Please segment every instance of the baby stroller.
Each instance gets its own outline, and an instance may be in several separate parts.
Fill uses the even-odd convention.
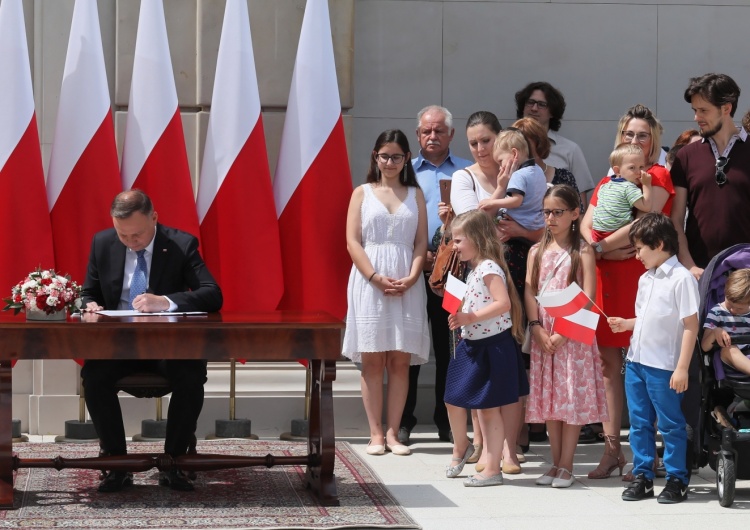
[[[750,479],[750,409],[740,413],[741,407],[734,409],[731,405],[741,400],[750,400],[750,378],[743,379],[727,377],[717,349],[702,353],[701,382],[701,408],[695,447],[698,467],[709,465],[716,473],[716,483],[720,506],[727,507],[733,503],[735,494],[735,480],[740,479]],[[701,302],[699,316],[700,321],[699,344],[703,334],[703,323],[708,311],[715,305],[724,299],[724,286],[727,276],[736,269],[750,268],[750,244],[739,244],[724,250],[714,257],[706,268],[700,282]],[[750,334],[733,337],[733,344],[750,344]],[[727,408],[739,411],[732,414],[722,413]]]

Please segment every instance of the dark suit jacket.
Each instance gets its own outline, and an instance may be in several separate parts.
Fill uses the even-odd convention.
[[[198,240],[192,235],[172,228],[157,224],[148,284],[150,293],[166,296],[177,305],[177,311],[201,311],[214,312],[220,310],[223,300],[220,288],[208,270],[198,251]],[[123,286],[124,266],[127,248],[120,241],[114,228],[98,232],[93,238],[87,272],[82,292],[83,304],[94,301],[109,311],[118,308]]]

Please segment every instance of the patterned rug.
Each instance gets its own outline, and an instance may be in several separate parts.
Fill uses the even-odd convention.
[[[347,442],[336,442],[335,472],[341,507],[321,507],[305,487],[303,466],[256,467],[198,473],[195,492],[176,492],[158,485],[158,469],[135,474],[134,486],[117,493],[103,494],[97,492],[98,470],[20,469],[15,476],[15,510],[0,511],[0,528],[147,529],[251,529],[420,528],[391,495],[373,471],[359,457]],[[199,441],[198,451],[203,453],[236,454],[264,456],[268,453],[293,456],[306,454],[306,445],[294,442],[230,440]],[[52,458],[57,455],[71,458],[96,457],[99,448],[94,444],[23,443],[14,445],[13,450],[22,458]],[[162,452],[163,445],[158,443],[129,443],[128,452]]]

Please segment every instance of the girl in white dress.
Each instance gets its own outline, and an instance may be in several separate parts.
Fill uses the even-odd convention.
[[[427,246],[427,220],[424,196],[418,185],[411,162],[408,141],[401,130],[387,130],[378,137],[373,151],[366,183],[354,190],[348,211],[346,233],[348,250],[353,261],[348,287],[348,306],[343,354],[355,362],[361,362],[361,386],[364,405],[370,429],[370,438],[367,454],[382,455],[387,450],[397,455],[410,455],[409,448],[398,442],[397,435],[408,390],[409,364],[422,364],[427,361],[430,347],[430,336],[427,322],[425,286],[422,272]],[[385,435],[381,423],[383,404],[383,383],[385,370],[388,374],[386,428]]]

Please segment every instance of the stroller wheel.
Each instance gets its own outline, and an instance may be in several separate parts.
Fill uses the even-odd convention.
[[[727,507],[731,506],[734,500],[735,493],[736,471],[736,464],[733,458],[720,453],[717,458],[716,467],[716,483],[719,500],[721,507]]]

